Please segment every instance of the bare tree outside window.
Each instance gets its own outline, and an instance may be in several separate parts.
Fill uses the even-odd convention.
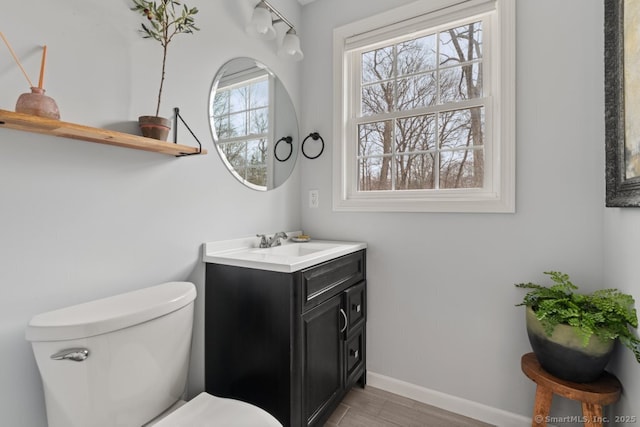
[[[233,85],[228,88],[222,88],[217,91],[213,103],[213,119],[218,139],[217,144],[229,163],[240,177],[250,183],[260,186],[267,186],[267,179],[269,108],[268,104],[269,90],[269,82],[267,77]]]
[[[482,97],[482,22],[475,22],[445,30],[364,52],[361,57],[361,121],[358,127],[358,191],[427,190],[465,188],[482,188],[484,184],[484,106],[474,106],[472,101]]]

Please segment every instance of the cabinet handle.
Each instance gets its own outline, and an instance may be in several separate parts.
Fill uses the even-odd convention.
[[[358,313],[362,312],[361,311],[361,304],[352,304],[352,310]]]
[[[344,332],[346,330],[348,322],[348,319],[346,314],[344,310],[341,307],[340,312],[344,319],[344,326],[340,329],[340,333]]]
[[[359,356],[359,351],[354,349],[351,349],[350,352],[351,356],[357,359]]]

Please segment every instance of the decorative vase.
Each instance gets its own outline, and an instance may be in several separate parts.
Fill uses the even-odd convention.
[[[547,336],[541,322],[537,318],[530,306],[526,308],[526,327],[531,346],[541,366],[547,371],[557,377],[566,380],[581,383],[594,381],[602,374],[612,354],[616,340],[604,340],[594,335],[591,336],[587,346],[583,346],[583,340],[576,327],[560,324],[556,326],[551,336]]]
[[[31,87],[31,93],[25,93],[21,94],[16,103],[15,112],[20,113],[27,114],[58,120],[60,119],[60,115],[58,107],[55,101],[51,97],[44,95],[45,89],[38,87]]]
[[[138,120],[139,122],[139,126],[143,136],[146,137],[164,141],[166,141],[171,127],[171,121],[165,118],[156,116],[140,116]]]

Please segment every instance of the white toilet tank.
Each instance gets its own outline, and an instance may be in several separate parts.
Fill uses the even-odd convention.
[[[49,427],[123,427],[140,426],[160,414],[182,397],[186,383],[191,342],[194,300],[196,296],[195,286],[188,282],[170,282],[37,315],[30,322],[26,331],[26,339],[31,342],[43,383]]]

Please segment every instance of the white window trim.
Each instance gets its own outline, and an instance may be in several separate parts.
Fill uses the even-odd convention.
[[[515,212],[515,0],[421,0],[335,29],[333,42],[334,88],[333,207],[336,211],[402,212]],[[434,26],[450,21],[484,11],[494,3],[496,12],[491,38],[493,44],[491,62],[492,93],[484,95],[498,103],[491,125],[486,127],[493,132],[485,136],[492,139],[490,151],[486,153],[487,160],[492,162],[492,170],[500,173],[487,177],[491,182],[490,192],[479,189],[460,189],[429,191],[378,191],[356,192],[355,167],[348,168],[346,163],[353,160],[356,152],[347,152],[354,147],[347,144],[350,118],[346,117],[349,102],[354,102],[354,97],[345,93],[350,73],[351,62],[346,60],[345,48],[370,44],[376,37],[380,40],[389,39],[411,27],[424,28],[424,21],[429,19],[429,26]]]

